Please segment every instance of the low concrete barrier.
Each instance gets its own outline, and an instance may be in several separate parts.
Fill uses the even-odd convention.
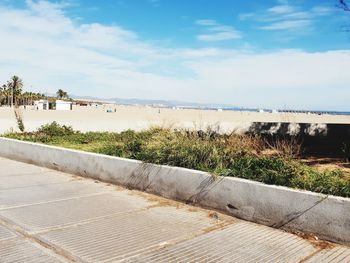
[[[223,177],[214,178],[207,173],[183,168],[146,164],[139,161],[120,158],[26,142],[4,138],[0,138],[0,156],[53,169],[141,190],[160,195],[165,197],[224,211],[236,217],[277,228],[302,231],[315,234],[321,238],[345,244],[350,244],[350,199],[319,194],[306,191],[295,190],[284,187],[267,185],[252,181],[237,178]]]

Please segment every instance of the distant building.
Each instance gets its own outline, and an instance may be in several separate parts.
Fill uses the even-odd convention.
[[[56,100],[56,110],[72,110],[72,102],[68,101]]]
[[[34,101],[34,109],[37,110],[48,110],[49,108],[49,104],[48,100],[44,100],[40,99],[42,100]]]

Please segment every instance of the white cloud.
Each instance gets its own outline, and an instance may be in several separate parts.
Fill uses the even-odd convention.
[[[238,16],[240,20],[250,20],[258,22],[260,24],[257,28],[264,30],[292,30],[297,29],[302,27],[307,28],[311,28],[314,22],[318,17],[330,15],[334,10],[327,6],[315,6],[308,10],[305,10],[297,6],[290,5],[287,1],[277,1],[278,5],[273,6],[267,9],[253,13],[249,13],[241,14]]]
[[[350,90],[348,84],[350,80],[350,76],[343,73],[341,69],[345,69],[350,66],[350,51],[335,51],[320,53],[311,53],[295,50],[285,51],[259,55],[255,54],[239,55],[232,56],[229,58],[207,63],[203,62],[195,63],[191,65],[197,74],[198,78],[204,87],[208,86],[215,90],[216,93],[226,94],[227,98],[226,102],[236,104],[262,106],[279,108],[284,106],[288,107],[330,109],[348,109],[347,103],[347,99],[350,94]],[[205,92],[200,93],[204,96]]]
[[[333,9],[329,8],[330,7],[320,6],[316,6],[312,8],[311,11],[314,15],[319,16],[326,16],[332,13]]]
[[[207,26],[213,26],[217,25],[217,22],[215,20],[207,19],[201,19],[203,20],[198,20],[194,22],[198,25]]]
[[[243,21],[248,20],[254,18],[254,17],[256,14],[252,12],[253,13],[242,13],[238,15],[238,19]]]
[[[210,34],[206,34],[198,35],[197,38],[198,40],[205,41],[219,41],[226,40],[237,39],[241,38],[241,35],[237,32],[233,31],[229,30],[231,31],[224,31],[216,33]]]
[[[262,54],[257,54],[249,50],[239,50],[216,48],[192,49],[167,49],[152,45],[139,38],[137,34],[118,26],[108,26],[101,24],[82,24],[67,16],[60,5],[32,1],[26,9],[0,8],[0,84],[16,74],[22,77],[27,90],[31,87],[36,91],[53,93],[61,87],[72,94],[108,97],[132,97],[150,99],[173,99],[200,102],[210,102],[227,103],[241,106],[278,108],[282,106],[304,108],[335,109],[348,109],[350,75],[343,72],[350,67],[350,51],[335,51],[319,53],[310,53],[293,50]],[[210,27],[206,25],[206,32],[215,34],[230,29],[212,20]]]
[[[210,42],[228,40],[236,39],[240,39],[241,37],[241,33],[231,26],[225,25],[223,25],[214,20],[208,19],[202,19],[204,20],[199,20],[195,21],[196,24],[204,27],[206,32],[207,33],[197,35],[197,39],[201,41],[206,41]]]
[[[268,9],[269,12],[277,14],[285,14],[293,12],[295,10],[294,7],[293,7],[289,5],[277,5],[279,6],[275,6]]]
[[[283,21],[270,24],[270,25],[259,27],[260,29],[269,30],[286,30],[303,28],[308,27],[311,23],[311,21],[309,20],[293,20],[291,21]]]

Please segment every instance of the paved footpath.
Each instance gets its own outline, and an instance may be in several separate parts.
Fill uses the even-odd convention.
[[[282,231],[240,220],[212,211],[186,205],[152,195],[115,186],[11,160],[0,158],[0,262],[153,262],[330,262],[350,262],[350,248],[315,240],[311,238],[307,239]]]

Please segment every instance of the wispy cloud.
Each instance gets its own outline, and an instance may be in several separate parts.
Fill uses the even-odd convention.
[[[330,15],[333,11],[330,7],[324,6],[315,6],[308,10],[304,10],[303,8],[294,5],[290,5],[288,1],[279,0],[276,5],[273,6],[264,10],[253,13],[249,13],[241,14],[238,16],[240,20],[249,20],[254,21],[260,24],[257,28],[264,30],[293,30],[303,28],[310,28],[318,17]]]
[[[206,26],[215,26],[219,24],[214,20],[208,19],[201,19],[203,20],[198,20],[195,22],[197,25]]]
[[[63,88],[73,94],[78,94],[105,97],[132,97],[148,99],[155,98],[224,103],[255,107],[280,107],[284,105],[303,108],[321,105],[325,108],[348,109],[350,74],[339,74],[339,68],[345,69],[350,68],[350,51],[338,51],[311,53],[298,50],[291,50],[268,53],[245,52],[237,49],[209,48],[202,49],[184,48],[165,48],[150,44],[136,33],[118,25],[111,26],[98,23],[83,23],[68,15],[64,7],[44,1],[29,1],[27,7],[21,9],[0,5],[0,36],[7,41],[0,41],[0,83],[4,83],[11,75],[17,74],[23,78],[27,89],[31,84],[34,91],[54,93],[58,88]],[[230,31],[231,27],[219,23],[213,20],[203,20],[197,24],[209,33]]]
[[[276,5],[278,6],[274,6],[268,9],[267,11],[275,14],[287,14],[295,11],[294,7],[293,7],[289,5]]]
[[[283,21],[270,24],[265,26],[259,27],[260,29],[267,30],[287,30],[291,29],[304,28],[310,26],[311,22],[310,20],[286,20],[288,21]]]
[[[201,20],[197,20],[195,23],[200,26],[204,27],[205,32],[206,33],[197,35],[196,38],[201,41],[206,41],[210,42],[228,40],[237,39],[241,38],[241,33],[231,26],[221,24],[214,20],[208,19],[203,19]]]

